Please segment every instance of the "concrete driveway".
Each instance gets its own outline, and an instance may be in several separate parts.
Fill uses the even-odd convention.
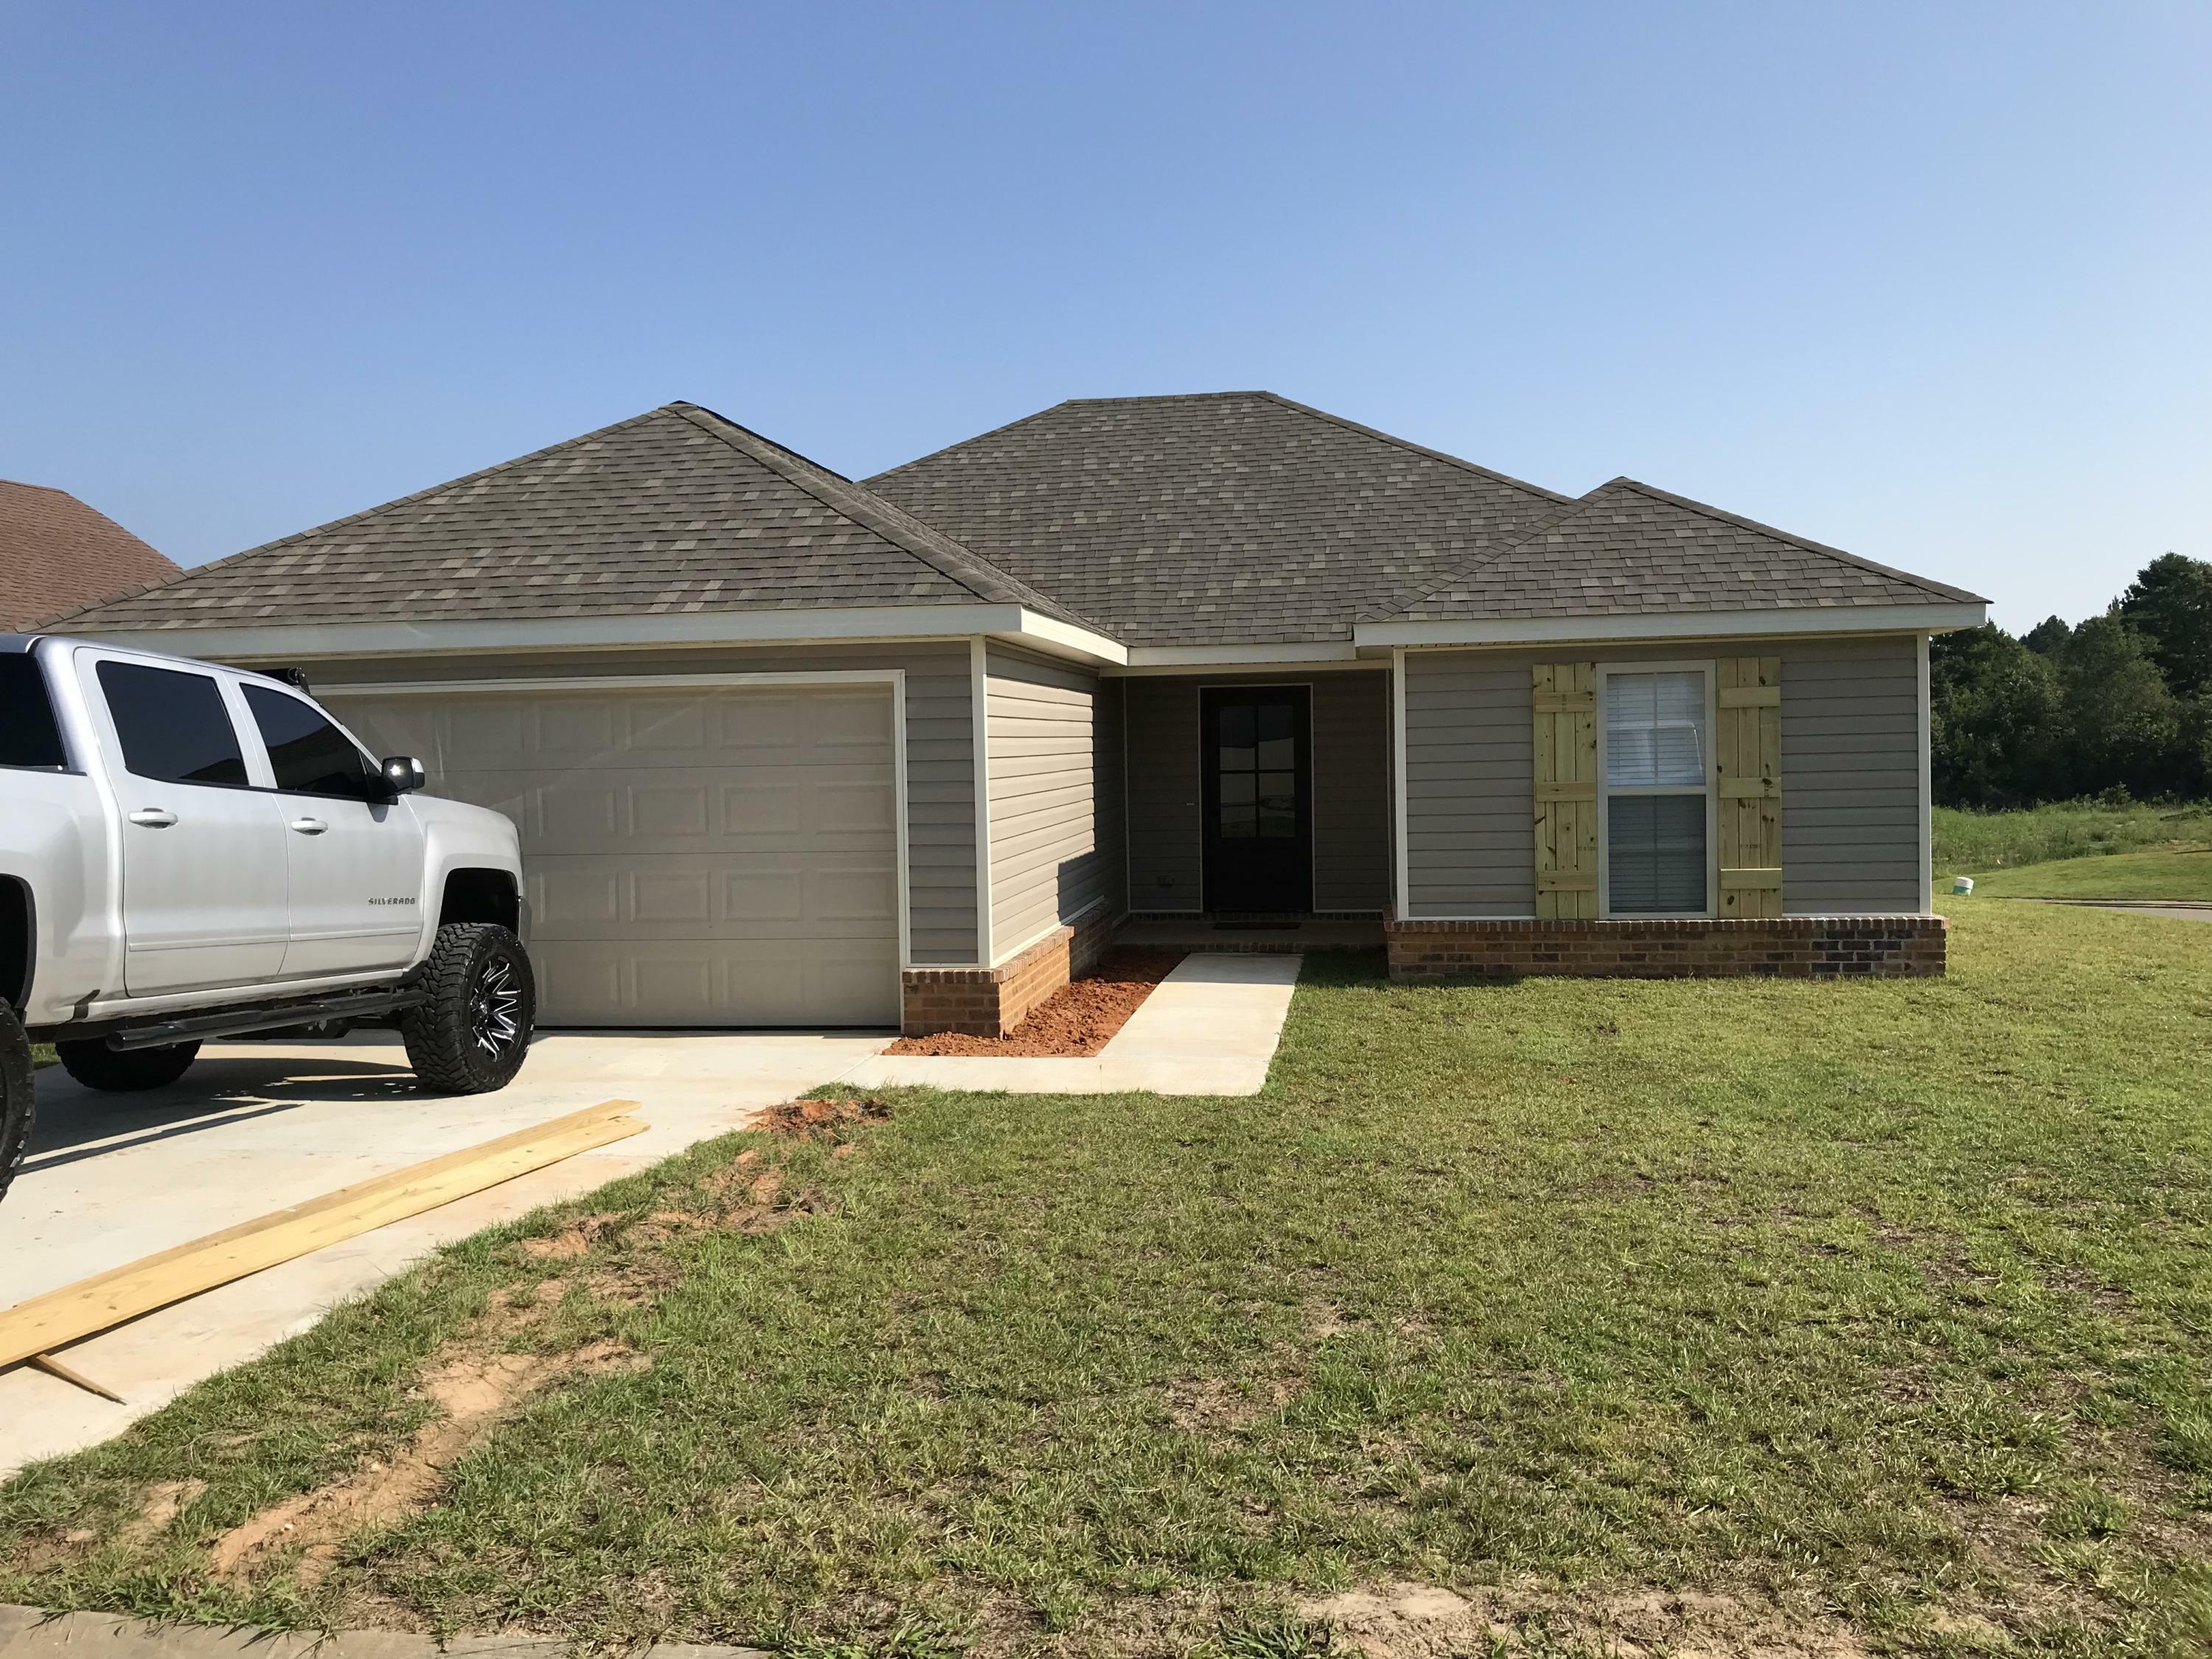
[[[313,1326],[332,1304],[366,1291],[443,1243],[600,1185],[748,1121],[758,1110],[847,1074],[888,1044],[892,1035],[557,1033],[538,1039],[517,1081],[498,1094],[453,1098],[418,1093],[395,1036],[368,1032],[332,1045],[210,1044],[178,1085],[137,1096],[100,1095],[82,1089],[56,1066],[39,1073],[37,1126],[27,1159],[0,1212],[0,1303],[11,1304],[294,1203],[613,1097],[635,1099],[645,1133],[162,1310],[69,1349],[70,1364],[127,1397],[120,1407],[24,1366],[0,1374],[0,1478],[33,1461],[99,1443],[198,1381]]]

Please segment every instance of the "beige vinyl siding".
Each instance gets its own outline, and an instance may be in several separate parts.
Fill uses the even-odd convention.
[[[897,668],[904,671],[906,690],[906,790],[908,825],[908,913],[912,959],[920,964],[971,964],[977,959],[975,802],[969,649],[965,641],[884,646],[804,646],[424,657],[302,662],[313,684],[334,687],[345,684],[575,678],[612,675],[720,674]]]
[[[1905,913],[1919,909],[1922,809],[1917,765],[1917,641],[1899,636],[1863,640],[1644,643],[1602,648],[1558,646],[1525,651],[1408,651],[1406,654],[1407,841],[1409,914],[1415,917],[1514,917],[1535,914],[1533,838],[1534,781],[1530,670],[1536,663],[1574,659],[1604,662],[1705,660],[1755,652],[1782,659],[1782,851],[1784,914]]]
[[[1912,912],[1921,907],[1922,805],[1919,797],[1917,641],[1901,636],[1870,641],[1783,645],[1782,759],[1782,855],[1784,914],[1807,915]]]
[[[1098,680],[1083,672],[994,645],[985,654],[993,953],[1001,960],[1058,924],[1070,921],[1109,895],[1097,824]]]
[[[1531,666],[1538,656],[1409,651],[1405,657],[1406,842],[1409,915],[1470,917],[1534,916],[1536,904],[1532,825],[1534,808]],[[1554,653],[1540,660],[1565,659],[1572,653]]]
[[[1122,679],[1127,761],[1128,904],[1137,911],[1194,912],[1202,907],[1200,688],[1210,685],[1296,684],[1310,687],[1313,784],[1313,902],[1316,910],[1376,912],[1386,905],[1389,879],[1389,677],[1385,672],[1192,676],[1131,676]]]

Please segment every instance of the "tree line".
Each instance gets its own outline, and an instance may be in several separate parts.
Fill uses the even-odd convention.
[[[1993,625],[1935,637],[1930,645],[1931,753],[1935,799],[1941,805],[1990,810],[2105,795],[2152,800],[2201,799],[2212,793],[2212,563],[2168,552],[2148,563],[2106,613],[2071,626],[2055,615],[2018,638]]]

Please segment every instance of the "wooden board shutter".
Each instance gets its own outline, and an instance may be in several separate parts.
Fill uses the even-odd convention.
[[[1532,672],[1534,758],[1534,825],[1536,914],[1540,918],[1595,918],[1599,914],[1597,883],[1597,834],[1595,665],[1590,662],[1534,665]]]
[[[1777,657],[1720,659],[1717,666],[1717,728],[1715,742],[1718,785],[1718,913],[1721,916],[1768,917],[1782,915],[1780,662]]]

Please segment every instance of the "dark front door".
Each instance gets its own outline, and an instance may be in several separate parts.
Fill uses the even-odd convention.
[[[1303,687],[1203,690],[1201,696],[1204,787],[1204,903],[1210,912],[1306,913],[1311,908],[1311,802],[1308,691]]]

